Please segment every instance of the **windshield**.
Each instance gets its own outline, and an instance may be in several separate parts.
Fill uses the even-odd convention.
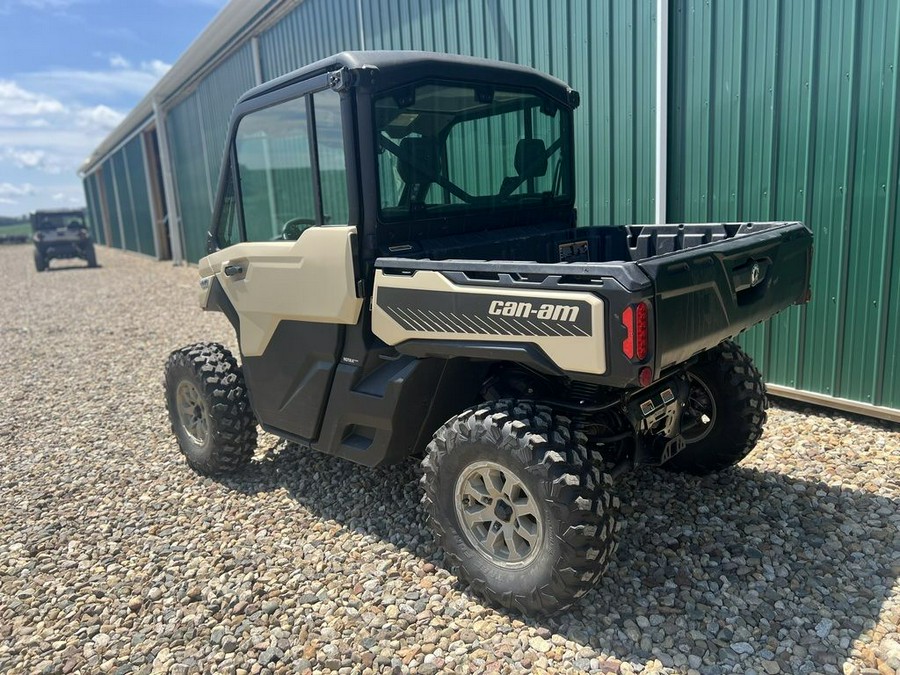
[[[474,209],[549,205],[571,201],[570,153],[567,114],[551,99],[532,92],[505,90],[487,86],[428,83],[393,91],[375,100],[375,110],[378,151],[378,174],[381,217],[386,220],[451,215]]]
[[[77,213],[55,213],[57,214],[38,213],[36,216],[36,228],[42,230],[50,230],[60,228],[80,229],[84,227],[83,218],[81,214]]]

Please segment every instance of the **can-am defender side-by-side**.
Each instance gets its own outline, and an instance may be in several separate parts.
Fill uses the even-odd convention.
[[[38,272],[46,271],[52,259],[81,258],[87,262],[88,267],[97,267],[93,240],[85,224],[83,209],[77,210],[52,210],[36,211],[31,217],[33,236],[35,266]]]
[[[766,393],[760,373],[731,337],[810,295],[811,232],[796,221],[605,227],[576,222],[573,117],[580,96],[564,83],[528,68],[485,60],[416,52],[341,53],[249,91],[234,108],[207,255],[199,264],[201,306],[225,313],[237,332],[242,365],[219,344],[197,344],[172,352],[166,367],[166,398],[172,426],[188,464],[205,474],[239,471],[255,453],[257,426],[297,444],[369,466],[384,465],[424,452],[423,499],[431,528],[449,566],[476,591],[499,605],[527,612],[554,612],[567,606],[594,586],[615,550],[617,526],[613,477],[642,464],[702,475],[734,465],[754,448],[766,418]]]

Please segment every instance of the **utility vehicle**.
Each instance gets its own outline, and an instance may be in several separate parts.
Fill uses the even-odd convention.
[[[595,584],[613,555],[617,528],[613,478],[641,464],[702,475],[738,463],[756,445],[766,418],[765,384],[750,358],[730,338],[781,310],[809,299],[811,232],[798,222],[724,223],[599,227],[576,220],[574,114],[580,95],[561,81],[519,65],[420,52],[354,52],[321,61],[249,91],[234,108],[206,257],[199,262],[200,306],[225,313],[237,332],[242,363],[219,344],[195,344],[173,352],[165,368],[166,397],[172,427],[188,463],[201,473],[218,474],[239,470],[253,457],[258,427],[301,445],[371,467],[423,453],[424,504],[433,533],[450,567],[477,592],[500,605],[529,613],[549,613],[569,606]]]
[[[38,272],[46,271],[52,259],[63,258],[80,258],[86,261],[89,267],[97,267],[93,240],[85,224],[83,208],[76,210],[46,210],[34,212],[31,217],[33,236],[35,266]]]

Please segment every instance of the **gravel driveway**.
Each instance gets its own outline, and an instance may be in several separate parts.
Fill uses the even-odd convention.
[[[0,672],[291,672],[305,668],[351,672],[517,671],[521,670],[704,673],[892,673],[900,669],[900,538],[899,427],[821,410],[775,406],[760,447],[739,467],[713,478],[697,479],[648,470],[626,479],[620,487],[625,520],[619,552],[603,582],[572,611],[549,620],[525,619],[486,608],[445,570],[420,514],[416,464],[371,471],[261,436],[262,459],[242,478],[219,483],[193,474],[181,459],[167,424],[161,380],[167,352],[192,341],[218,340],[234,347],[233,332],[223,317],[196,309],[196,271],[99,247],[100,270],[72,267],[36,274],[29,246],[0,247],[0,269],[5,270],[0,307],[0,448]]]

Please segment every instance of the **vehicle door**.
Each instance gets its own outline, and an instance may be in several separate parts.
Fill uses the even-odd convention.
[[[340,94],[327,88],[312,93],[280,99],[240,116],[233,131],[229,163],[222,180],[215,236],[219,249],[200,262],[200,275],[221,288],[236,320],[244,371],[255,413],[263,425],[303,439],[316,439],[335,368],[342,350],[345,326],[357,323],[363,301],[357,294],[356,228],[349,225],[346,163],[342,134]]]

